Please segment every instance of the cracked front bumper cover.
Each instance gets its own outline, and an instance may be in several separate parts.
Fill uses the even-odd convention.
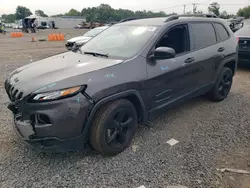
[[[36,149],[44,151],[53,152],[62,152],[82,149],[84,148],[85,138],[87,134],[84,131],[84,127],[86,123],[86,119],[88,118],[89,110],[91,110],[91,103],[80,93],[73,97],[68,98],[49,102],[39,103],[28,103],[26,100],[22,101],[17,105],[14,103],[9,103],[8,108],[13,112],[14,116],[15,129],[24,141],[31,145]],[[41,114],[47,117],[49,122],[46,125],[46,122],[42,123],[35,119],[37,114]]]
[[[23,121],[23,122],[19,120],[21,117],[21,115],[17,114],[18,115],[14,115],[14,120],[16,127],[16,128],[21,136],[26,140],[31,139],[33,138],[31,137],[35,135],[35,134],[34,130],[31,124],[30,123],[30,122]]]

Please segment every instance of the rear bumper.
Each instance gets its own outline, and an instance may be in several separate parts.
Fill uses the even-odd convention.
[[[250,65],[250,51],[239,51],[238,54],[238,59],[239,57],[238,61],[239,59],[239,64],[248,64],[249,63]]]
[[[73,97],[56,101],[41,103],[32,103],[23,102],[16,107],[10,105],[9,108],[17,108],[14,110],[12,109],[14,116],[14,123],[15,129],[24,141],[31,145],[36,149],[44,151],[53,152],[62,152],[83,149],[86,138],[87,133],[85,127],[88,116],[91,109],[91,104],[81,93]]]

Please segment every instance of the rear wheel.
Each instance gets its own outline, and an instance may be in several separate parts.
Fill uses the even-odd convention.
[[[209,91],[208,95],[213,101],[217,101],[218,102],[224,100],[228,95],[230,91],[233,81],[233,74],[231,69],[226,67],[224,67],[214,86],[210,92]]]
[[[137,114],[135,109],[133,105],[129,100],[121,99],[105,105],[98,110],[94,118],[90,133],[90,143],[94,149],[98,151],[104,155],[115,155],[121,152],[127,148],[130,144],[136,130],[137,124]]]

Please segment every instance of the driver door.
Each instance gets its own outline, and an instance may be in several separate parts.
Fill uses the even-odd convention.
[[[197,68],[196,63],[193,63],[195,59],[195,54],[190,51],[190,42],[188,24],[181,24],[173,27],[166,31],[164,35],[160,39],[152,49],[151,55],[153,54],[155,49],[159,47],[169,47],[174,49],[177,55],[173,58],[165,59],[148,59],[147,64],[148,80],[146,84],[147,95],[151,104],[149,108],[151,112],[152,111],[159,109],[171,103],[183,98],[190,92],[197,88],[197,79],[199,79],[197,76]]]

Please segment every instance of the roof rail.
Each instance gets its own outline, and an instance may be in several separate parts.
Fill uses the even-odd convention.
[[[171,15],[173,16],[169,16],[165,21],[166,22],[178,19],[180,16],[181,15]]]
[[[118,23],[120,23],[134,20],[138,19],[140,18],[131,17],[130,18],[126,18],[119,21]]]
[[[216,18],[218,17],[214,14],[210,13],[206,14],[189,14],[175,15],[169,16],[165,21],[165,22],[169,22],[170,21],[175,20],[181,17],[201,17],[212,18]]]
[[[180,16],[185,17],[204,17],[213,18],[217,18],[217,16],[215,14],[211,13],[198,13],[194,14],[184,14]]]

